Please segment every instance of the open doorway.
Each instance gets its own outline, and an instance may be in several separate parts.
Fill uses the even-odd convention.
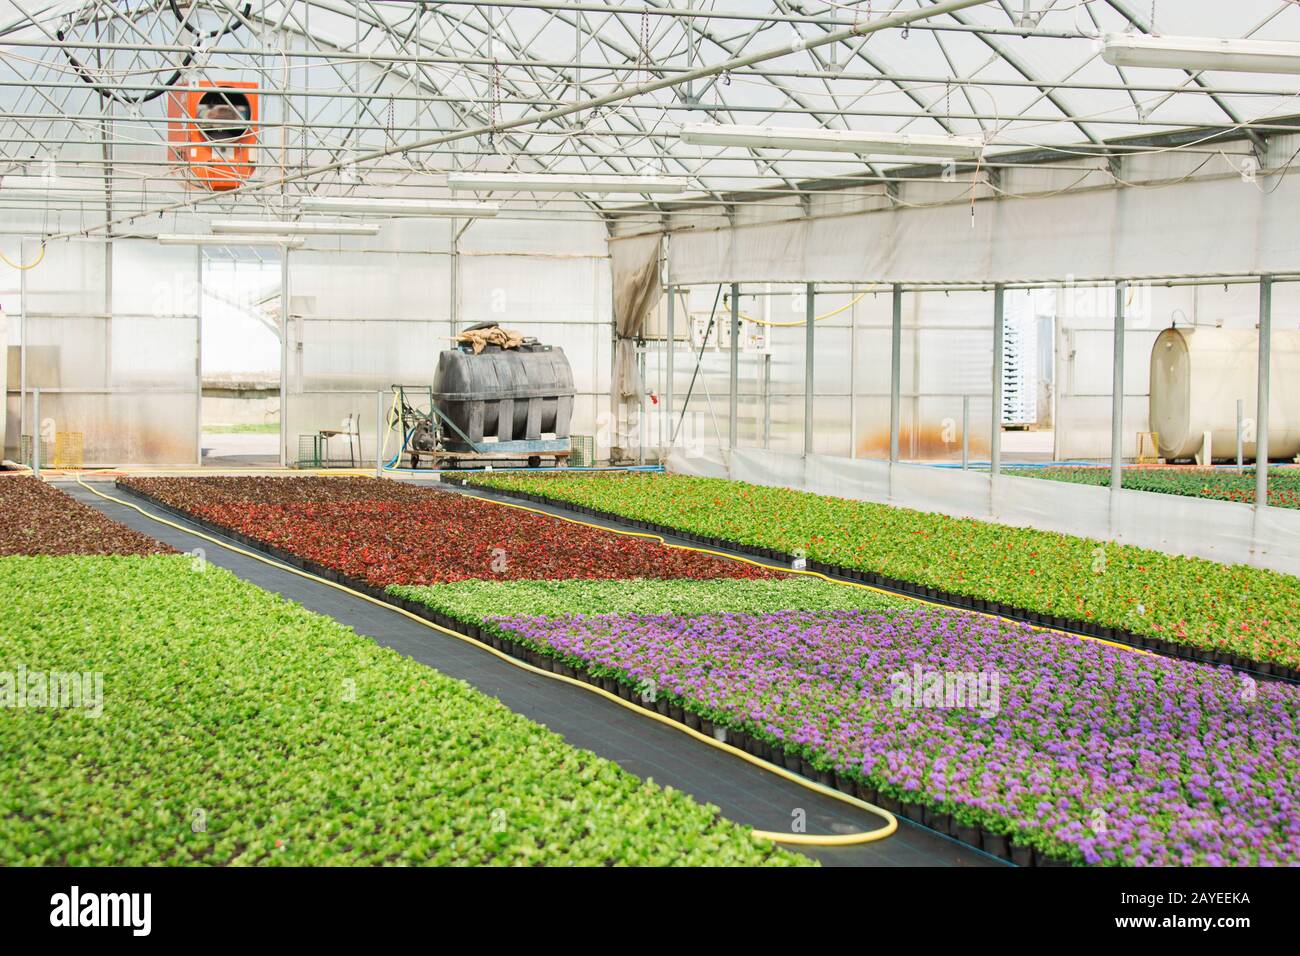
[[[1054,405],[1056,294],[1055,289],[1007,290],[1004,301],[1003,399],[1001,449],[1003,461],[1008,464],[1040,464],[1052,461],[1055,454]]]
[[[201,462],[205,467],[224,468],[274,467],[280,465],[281,429],[281,375],[280,312],[281,262],[272,250],[204,246],[202,254],[201,351]]]

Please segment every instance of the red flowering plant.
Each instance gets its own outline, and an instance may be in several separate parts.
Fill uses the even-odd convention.
[[[274,478],[256,479],[132,478],[122,485],[270,546],[281,548],[348,576],[380,587],[395,584],[425,585],[472,579],[659,579],[774,578],[780,572],[669,547],[641,539],[438,490],[369,479]]]

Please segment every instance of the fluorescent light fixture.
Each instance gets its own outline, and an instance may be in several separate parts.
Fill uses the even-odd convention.
[[[679,133],[680,142],[692,145],[735,146],[865,154],[906,155],[959,159],[978,159],[986,145],[982,139],[974,137],[903,133],[865,132],[835,130],[708,124],[690,124],[682,127]]]
[[[381,227],[376,223],[354,222],[253,220],[220,220],[211,222],[212,232],[218,234],[297,235],[376,235]]]
[[[317,212],[348,213],[389,217],[407,216],[420,217],[489,217],[497,215],[499,208],[496,204],[468,202],[453,200],[433,200],[307,196],[300,199],[300,208],[306,211]]]
[[[47,196],[53,198],[80,199],[103,199],[104,193],[102,187],[98,188],[93,180],[75,178],[71,179],[56,177],[6,174],[0,177],[0,197],[13,198],[24,198],[38,196]]]
[[[475,190],[479,191],[506,190],[529,192],[632,193],[644,194],[679,193],[690,187],[690,180],[686,177],[643,175],[585,175],[473,172],[450,172],[447,176],[447,185],[453,190]]]
[[[1232,72],[1250,72],[1300,74],[1300,43],[1288,41],[1275,41],[1166,36],[1154,36],[1121,33],[1106,35],[1101,58],[1113,66],[1168,68],[1192,71],[1213,70]]]
[[[208,234],[158,234],[155,240],[162,245],[234,246],[275,246],[298,247],[306,241],[302,236],[237,234],[218,235]]]

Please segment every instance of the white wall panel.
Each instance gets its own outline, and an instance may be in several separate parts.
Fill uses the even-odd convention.
[[[957,203],[927,208],[901,208],[806,220],[710,229],[701,227],[674,235],[669,245],[668,281],[676,284],[743,281],[1005,282],[1152,275],[1210,275],[1293,270],[1300,256],[1300,222],[1290,212],[1300,198],[1300,177],[1283,176],[1269,195],[1239,177],[1193,181],[1160,189],[1098,189],[1032,198],[1006,198],[977,202],[973,222],[969,203]]]

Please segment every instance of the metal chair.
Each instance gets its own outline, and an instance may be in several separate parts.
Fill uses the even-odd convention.
[[[348,440],[349,454],[349,461],[352,468],[358,467],[360,448],[359,419],[358,413],[354,412],[349,414],[344,421],[342,429],[321,429],[318,433],[322,446],[322,458],[327,463],[330,459],[328,453],[329,439],[341,436],[346,436]]]

